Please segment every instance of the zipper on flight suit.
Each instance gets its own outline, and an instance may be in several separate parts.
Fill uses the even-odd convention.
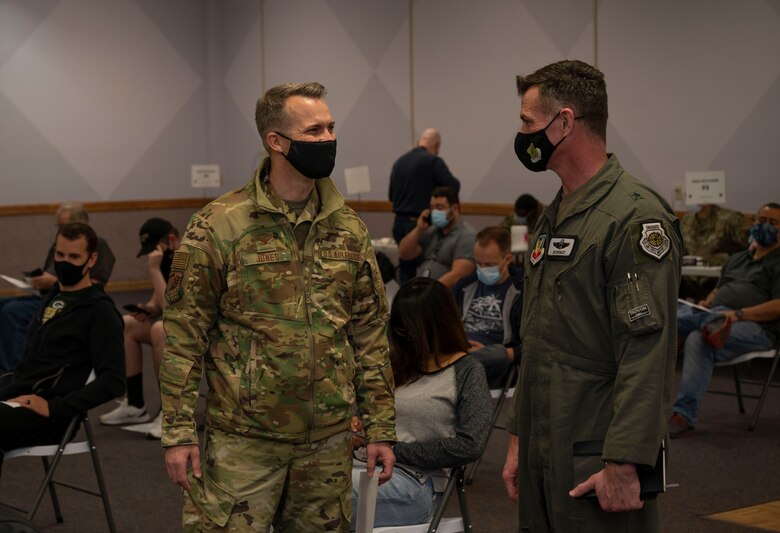
[[[572,272],[578,269],[583,262],[587,255],[596,249],[597,244],[593,242],[585,251],[580,254],[575,263],[568,268],[557,275],[554,282],[556,291],[556,299],[559,303],[562,299],[562,279],[568,276]]]

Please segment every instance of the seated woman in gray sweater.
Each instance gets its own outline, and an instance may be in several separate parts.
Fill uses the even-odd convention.
[[[484,450],[489,433],[492,404],[483,366],[468,355],[469,344],[451,291],[441,283],[429,278],[415,278],[401,287],[393,301],[389,325],[392,364],[395,383],[396,421],[398,443],[395,447],[396,465],[391,479],[378,487],[375,527],[427,523],[433,514],[437,498],[446,486],[450,467],[465,465],[478,459]],[[356,460],[353,469],[353,514],[357,507],[359,471],[365,471],[365,464]]]

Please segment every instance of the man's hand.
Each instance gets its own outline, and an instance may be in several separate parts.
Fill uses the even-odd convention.
[[[48,290],[52,288],[58,281],[57,277],[47,272],[42,273],[44,274],[30,278],[29,282],[32,287],[38,290]]]
[[[580,497],[589,492],[595,490],[601,509],[607,512],[619,512],[637,510],[642,508],[644,504],[640,499],[640,485],[634,464],[625,464],[607,463],[604,469],[598,472],[569,492],[570,496],[575,498]]]
[[[519,502],[518,477],[518,466],[519,456],[518,435],[510,435],[505,463],[502,473],[502,475],[507,493],[510,499],[515,502]]]
[[[484,344],[477,341],[471,340],[467,341],[469,342],[470,347],[467,352],[471,353],[477,351],[485,347],[485,345]]]
[[[378,484],[382,484],[390,479],[392,475],[395,462],[395,457],[391,445],[385,442],[369,443],[366,448],[367,452],[367,472],[369,477],[373,477],[377,460],[382,464],[383,469],[379,476]]]
[[[158,244],[147,256],[147,266],[150,271],[159,271],[161,263],[163,258],[164,252],[162,245]]]
[[[427,230],[430,226],[429,218],[431,210],[429,209],[424,209],[421,213],[417,221],[417,228],[421,231]]]
[[[41,416],[48,418],[49,414],[48,401],[41,397],[33,394],[34,395],[24,395],[5,400],[9,402],[14,402],[18,404],[22,407],[30,410]]]
[[[170,480],[188,492],[192,489],[186,475],[188,462],[192,464],[193,473],[195,478],[200,479],[201,475],[200,450],[198,445],[194,444],[167,447],[165,453],[165,460],[167,473]]]
[[[351,422],[352,444],[353,448],[359,448],[365,445],[365,433],[363,424],[358,416],[352,416]]]

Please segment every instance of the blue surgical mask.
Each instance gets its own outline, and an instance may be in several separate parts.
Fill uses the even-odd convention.
[[[527,219],[526,217],[515,214],[514,217],[514,224],[517,225],[527,225]]]
[[[778,230],[772,225],[768,223],[755,223],[750,230],[750,238],[764,248],[768,248],[774,245],[778,242]]]
[[[498,266],[481,267],[477,266],[477,276],[480,282],[486,285],[490,286],[494,285],[499,282],[501,278],[501,274],[500,267]]]
[[[448,211],[446,210],[434,210],[436,209],[430,211],[431,222],[434,226],[440,229],[445,227],[450,223],[447,217]]]

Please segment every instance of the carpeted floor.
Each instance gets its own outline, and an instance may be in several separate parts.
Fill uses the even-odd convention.
[[[756,429],[752,434],[746,430],[750,416],[738,414],[736,398],[708,394],[703,405],[700,424],[691,436],[673,441],[669,451],[668,482],[679,485],[660,497],[663,532],[746,532],[763,530],[707,517],[713,514],[780,500],[780,389],[772,389]],[[163,454],[158,441],[147,440],[140,434],[98,425],[97,415],[110,410],[114,405],[104,405],[94,411],[92,420],[117,526],[119,532],[162,533],[180,531],[181,495],[178,488],[169,482],[164,471]],[[505,455],[506,433],[497,429],[492,436],[474,483],[466,490],[475,532],[513,532],[516,527],[516,507],[505,495],[500,475]],[[35,522],[44,531],[54,533],[89,533],[107,531],[107,526],[99,499],[62,489],[59,491],[65,524],[55,524],[50,502],[45,498]],[[41,477],[39,459],[16,459],[5,462],[0,483],[0,501],[22,504],[30,499]],[[89,458],[84,455],[64,458],[60,468],[61,476],[91,481],[92,470]],[[153,414],[160,405],[149,355],[145,360],[145,385],[148,406]],[[714,379],[719,388],[729,389],[732,385],[729,369],[719,369]],[[131,294],[114,295],[118,305],[135,301],[143,296]],[[753,367],[753,374],[760,375],[768,370],[768,362],[763,361]],[[457,502],[454,497],[448,508],[448,514],[457,513]],[[752,413],[754,402],[747,401],[748,412]]]

